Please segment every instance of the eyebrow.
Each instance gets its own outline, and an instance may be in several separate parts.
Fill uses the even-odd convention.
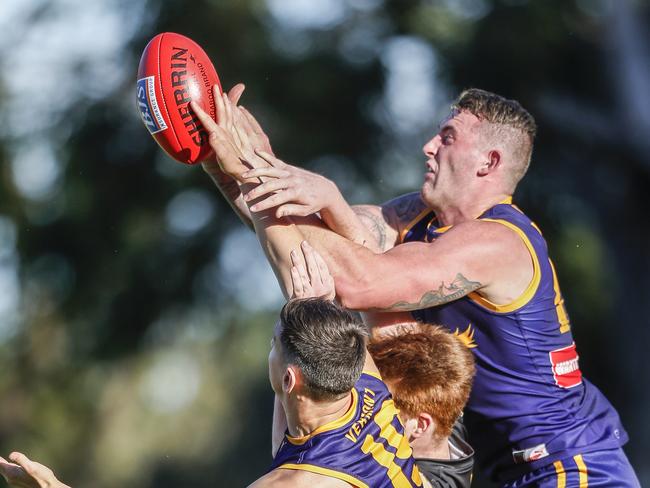
[[[443,126],[439,125],[438,132],[442,133],[443,132],[453,132],[455,135],[457,132],[456,128],[447,121]]]

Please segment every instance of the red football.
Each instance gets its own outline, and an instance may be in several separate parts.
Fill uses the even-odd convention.
[[[215,84],[221,87],[217,73],[210,59],[201,47],[189,38],[175,33],[162,33],[155,36],[146,46],[139,63],[137,86],[137,102],[144,124],[157,142],[172,158],[187,164],[194,164],[206,159],[211,153],[207,133],[189,106],[189,101],[194,100],[214,119],[216,113],[212,89]]]

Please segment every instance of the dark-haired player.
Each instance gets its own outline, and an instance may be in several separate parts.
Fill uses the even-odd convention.
[[[324,298],[292,299],[283,308],[274,332],[269,360],[269,379],[286,417],[287,433],[279,448],[269,472],[252,484],[251,488],[275,487],[350,488],[406,488],[431,486],[421,479],[394,403],[367,350],[367,329],[359,319],[330,300]],[[69,488],[57,481],[50,469],[14,452],[9,463],[0,458],[0,472],[13,487]]]
[[[414,461],[393,401],[366,349],[367,329],[360,320],[333,302],[322,298],[290,300],[283,308],[274,333],[269,361],[269,373],[271,384],[286,414],[287,433],[276,454],[270,472],[250,486],[256,488],[269,486],[368,487],[405,487],[422,486],[422,481]]]

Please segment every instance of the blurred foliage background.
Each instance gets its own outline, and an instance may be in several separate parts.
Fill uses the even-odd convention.
[[[78,487],[244,486],[263,473],[270,461],[271,392],[266,375],[268,341],[282,298],[253,235],[239,222],[200,168],[173,163],[156,145],[141,123],[134,104],[136,70],[143,47],[157,32],[172,31],[191,36],[209,52],[226,88],[241,80],[248,85],[242,103],[260,117],[280,157],[333,177],[352,203],[379,202],[419,187],[424,169],[421,148],[459,90],[475,85],[520,100],[536,117],[540,128],[533,164],[515,199],[545,232],[555,259],[579,348],[583,373],[599,386],[618,409],[632,438],[626,449],[644,484],[650,484],[649,445],[650,370],[648,363],[650,300],[648,199],[650,169],[650,7],[645,0],[105,0],[5,0],[0,3],[0,405],[0,453],[21,450],[54,467],[64,480]],[[479,476],[474,486],[491,486]]]

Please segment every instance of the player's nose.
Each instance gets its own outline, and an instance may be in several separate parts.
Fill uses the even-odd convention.
[[[436,155],[441,143],[441,137],[437,134],[424,145],[422,149],[425,155],[430,158]]]

